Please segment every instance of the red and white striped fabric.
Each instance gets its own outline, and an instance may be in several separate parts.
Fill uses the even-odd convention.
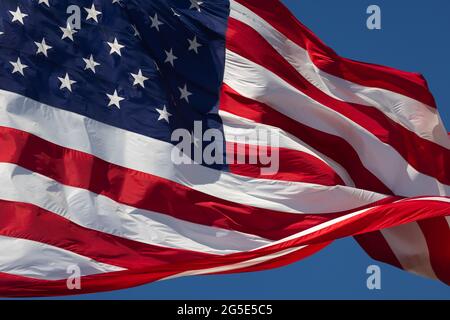
[[[218,172],[202,166],[175,166],[168,162],[173,145],[88,119],[80,115],[46,105],[7,91],[0,91],[0,204],[3,212],[0,221],[0,251],[8,254],[0,254],[0,296],[37,296],[85,293],[124,288],[158,280],[190,275],[253,271],[281,266],[311,255],[338,238],[355,236],[372,257],[420,274],[438,278],[450,285],[449,216],[450,198],[450,140],[439,116],[433,98],[421,76],[341,58],[312,34],[277,0],[232,0],[227,40],[226,67],[220,110],[229,149],[239,142],[232,139],[261,128],[279,136],[280,171],[272,176],[260,176],[257,165],[230,165],[230,172]],[[68,267],[74,264],[81,268],[81,290],[67,289]],[[252,143],[272,149],[261,140]]]
[[[380,66],[365,64],[341,58],[295,19],[279,1],[264,1],[238,0],[233,2],[228,41],[227,72],[222,109],[239,117],[279,128],[309,150],[314,150],[333,162],[334,167],[328,163],[347,185],[366,190],[404,197],[413,197],[425,195],[449,196],[449,154],[450,140],[437,112],[435,103],[425,81],[420,75],[408,73]],[[416,222],[357,236],[357,240],[372,257],[412,272],[450,283],[450,216]],[[298,168],[291,167],[291,174],[298,174]],[[247,73],[242,75],[243,66]]]

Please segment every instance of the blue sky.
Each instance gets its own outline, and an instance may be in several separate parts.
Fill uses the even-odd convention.
[[[357,0],[334,1],[330,0],[284,0],[286,4],[299,18],[306,25],[341,55],[363,61],[387,65],[405,70],[423,73],[427,79],[437,101],[446,126],[450,131],[450,82],[448,78],[450,71],[450,0],[377,0],[373,1]],[[247,274],[194,277],[172,280],[119,291],[81,296],[77,298],[122,299],[348,299],[450,299],[450,288],[438,282],[415,276],[380,263],[382,274],[382,290],[370,291],[366,288],[366,269],[368,265],[378,264],[365,255],[353,239],[343,239],[336,242],[314,256],[286,267],[269,271]],[[382,31],[369,31],[366,27],[366,8],[372,4],[380,5],[382,12]]]

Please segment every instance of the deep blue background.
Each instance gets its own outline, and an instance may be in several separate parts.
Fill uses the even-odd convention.
[[[349,58],[390,66],[405,70],[423,73],[428,80],[432,91],[436,98],[445,123],[450,130],[450,1],[446,0],[378,0],[374,1],[356,0],[284,0],[288,7],[298,16],[300,20],[340,54]],[[436,281],[421,278],[382,264],[382,289],[378,291],[369,291],[366,287],[366,267],[374,262],[358,246],[353,239],[344,239],[337,242],[310,258],[280,269],[256,273],[221,276],[209,276],[185,278],[156,283],[121,291],[82,296],[77,298],[89,299],[93,298],[110,299],[332,299],[390,299],[394,298],[407,299],[417,298],[424,299],[450,299],[450,288]],[[378,4],[382,10],[382,31],[369,31],[366,27],[366,8],[372,4]]]

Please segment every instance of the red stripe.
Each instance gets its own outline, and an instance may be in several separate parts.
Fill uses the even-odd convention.
[[[320,223],[342,215],[348,212],[340,212],[325,214],[294,214],[259,208],[228,201],[202,193],[180,184],[152,175],[126,168],[106,162],[89,154],[59,146],[25,132],[10,128],[0,127],[0,144],[2,148],[0,155],[0,162],[12,163],[51,178],[65,185],[86,189],[110,198],[117,202],[139,208],[169,215],[173,217],[199,224],[224,228],[248,233],[275,240],[280,239]],[[380,203],[390,202],[398,198],[393,197],[382,200]]]
[[[168,272],[134,274],[133,276],[125,272],[118,274],[107,273],[81,277],[81,289],[68,290],[67,280],[46,280],[36,279],[0,272],[0,296],[5,297],[40,297],[75,295],[116,290],[128,288],[159,280],[163,278],[174,274],[173,270]]]
[[[311,183],[328,186],[341,185],[345,185],[341,178],[334,172],[334,170],[322,161],[307,153],[295,150],[265,146],[259,146],[245,145],[232,142],[227,142],[226,148],[227,150],[227,155],[231,155],[235,161],[229,165],[230,172],[244,176],[265,179],[292,181]],[[262,164],[259,154],[268,155],[273,159],[271,164]],[[262,169],[269,169],[273,163],[279,163],[274,168],[277,172],[269,172],[265,175]],[[236,162],[241,156],[246,160],[242,165]],[[250,164],[250,160],[253,157],[258,160],[256,164]]]
[[[279,0],[236,0],[264,19],[293,42],[307,50],[314,64],[322,70],[328,73],[341,78],[364,86],[384,89],[401,94],[421,102],[427,105],[435,108],[436,104],[434,99],[423,76],[419,74],[400,71],[389,67],[359,62],[340,57],[307,28],[295,18],[295,17]]]
[[[430,260],[433,269],[438,278],[442,281],[450,285],[450,229],[445,217],[439,217],[431,219],[417,221],[425,237],[429,252]]]
[[[67,291],[66,281],[51,281],[39,280],[5,274],[0,273],[0,296],[45,296],[59,294],[75,294],[120,289],[155,281],[187,270],[202,270],[241,262],[302,245],[314,244],[318,245],[344,237],[391,227],[401,224],[418,220],[442,216],[449,211],[449,204],[437,201],[410,201],[408,202],[399,202],[378,206],[363,213],[304,236],[267,247],[251,251],[221,256],[215,256],[209,259],[200,259],[189,263],[172,264],[168,266],[147,268],[88,276],[82,278],[82,291]],[[254,266],[255,269],[247,269],[247,271],[257,270],[258,266]]]
[[[446,164],[450,163],[450,150],[428,140],[422,138],[386,116],[383,112],[373,107],[355,104],[335,99],[320,90],[300,75],[294,67],[290,64],[255,30],[241,22],[230,18],[227,36],[227,47],[232,51],[264,67],[280,77],[305,94],[319,103],[343,115],[373,134],[381,141],[391,146],[412,166],[418,171],[433,177],[445,184],[450,185],[450,167]]]
[[[312,255],[321,250],[330,244],[332,242],[317,244],[308,246],[288,254],[282,256],[253,266],[223,272],[213,273],[211,274],[228,274],[248,272],[262,271],[277,268],[279,268],[306,258]]]
[[[328,134],[301,124],[264,104],[241,96],[227,85],[223,85],[220,104],[220,109],[250,120],[260,123],[280,128],[289,133],[295,136],[321,153],[332,159],[345,168],[357,187],[358,188],[391,195],[393,192],[368,170],[363,165],[357,153],[349,143],[340,137]]]
[[[402,269],[402,265],[397,258],[386,240],[380,231],[375,231],[373,232],[359,235],[355,237],[360,246],[368,253],[371,258],[375,260],[384,262]]]
[[[214,255],[199,252],[156,246],[127,239],[80,226],[56,214],[30,204],[0,200],[0,235],[9,237],[26,239],[47,244],[91,258],[97,261],[125,268],[138,268],[154,266],[162,266],[200,259],[207,259]]]
[[[68,290],[66,280],[46,280],[36,279],[0,272],[0,296],[7,297],[17,297],[69,295],[124,289],[160,280],[188,270],[201,269],[208,268],[207,264],[197,265],[197,266],[181,263],[177,265],[172,264],[166,268],[159,268],[132,270],[86,276],[81,277],[80,282],[81,287],[80,290]],[[323,244],[312,245],[281,257],[248,267],[234,270],[229,272],[214,273],[221,274],[260,271],[280,267],[307,257],[324,248],[329,243],[321,243]],[[219,263],[211,263],[212,268],[227,264],[237,263],[245,257],[238,257],[229,262],[223,261]],[[254,259],[258,255],[252,254]],[[209,260],[201,260],[204,262]]]

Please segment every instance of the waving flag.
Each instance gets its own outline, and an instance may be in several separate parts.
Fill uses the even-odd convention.
[[[276,267],[305,258],[339,238],[356,235],[359,242],[372,257],[411,271],[450,283],[450,197],[450,141],[424,79],[419,75],[344,59],[322,43],[277,0],[71,0],[2,0],[0,7],[0,292],[1,296],[36,296],[74,294],[118,289],[164,279],[190,275],[253,271]],[[264,164],[257,162],[175,163],[173,157],[179,141],[172,138],[181,128],[192,135],[189,150],[207,152],[201,140],[211,128],[222,134],[224,151],[218,159],[231,159],[261,148],[278,157],[277,171],[263,173]],[[79,287],[70,287],[74,269],[79,271]],[[254,134],[261,131],[269,133],[273,140]],[[242,143],[243,135],[257,138]]]

